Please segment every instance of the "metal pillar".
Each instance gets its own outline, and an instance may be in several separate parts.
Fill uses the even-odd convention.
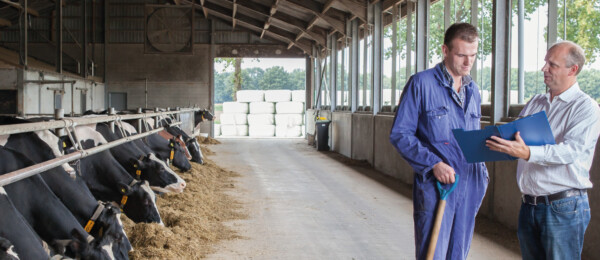
[[[29,19],[27,11],[28,7],[28,0],[19,0],[20,4],[22,8],[19,11],[23,18],[22,22],[19,26],[20,30],[22,30],[20,34],[20,39],[21,41],[19,51],[19,55],[20,57],[19,64],[22,65],[26,70],[28,66],[28,29]]]
[[[329,36],[330,46],[330,56],[329,54],[330,64],[329,69],[330,75],[330,91],[331,89],[330,96],[330,111],[333,112],[336,110],[337,101],[336,97],[337,97],[336,75],[337,63],[337,38],[336,40],[337,32]]]
[[[524,0],[518,0],[518,104],[522,104],[524,100],[524,19]],[[510,99],[510,94],[509,97]]]
[[[372,80],[373,84],[372,91],[372,111],[374,115],[378,114],[381,108],[382,88],[382,78],[383,74],[382,70],[383,64],[383,58],[382,51],[383,43],[383,39],[382,10],[382,3],[381,1],[374,4],[373,5],[374,30],[373,37],[373,59]]]
[[[396,103],[397,104],[396,100],[397,76],[396,78],[397,73],[396,72],[399,66],[397,66],[397,58],[398,48],[397,44],[398,40],[398,33],[397,35],[399,16],[399,6],[392,6],[392,17],[393,15],[392,24],[392,64],[391,87],[391,92],[390,109],[393,113]]]
[[[413,39],[412,20],[414,5],[415,4],[411,1],[407,1],[406,5],[407,11],[407,19],[406,17],[407,28],[406,30],[407,34],[406,43],[407,41],[406,48],[406,80],[408,83],[408,80],[412,74],[411,71],[412,71],[412,67],[415,65],[412,61],[412,45]]]
[[[87,48],[88,43],[87,32],[87,6],[88,0],[83,0],[82,3],[82,19],[81,23],[82,29],[81,27],[82,36],[81,34],[82,40],[82,56],[81,65],[83,66],[81,72],[81,77],[86,78],[88,74],[88,66],[87,68],[88,63]],[[63,1],[59,1],[57,2],[61,2]]]
[[[558,14],[557,16],[558,10],[558,0],[548,0],[548,37],[547,48],[549,49],[553,44],[557,42],[557,28]]]
[[[444,31],[445,31],[450,27],[451,23],[451,16],[454,14],[451,14],[451,0],[444,0]]]
[[[505,1],[494,1],[493,6],[492,26],[493,30],[492,35],[492,48],[491,101],[492,105],[490,123],[494,124],[499,122],[508,115],[508,98],[510,78],[510,50],[511,8],[512,0]]]
[[[63,42],[62,29],[63,25],[62,12],[62,1],[55,1],[55,11],[56,17],[55,30],[56,44],[56,72],[62,74],[63,66]]]
[[[471,1],[471,24],[476,28],[478,28],[478,2],[480,1],[473,1],[475,0]],[[477,62],[474,62],[471,70],[470,75],[473,81],[477,82],[477,73],[478,69]],[[483,41],[480,41],[480,43],[478,47],[478,51],[480,55],[484,52],[479,51],[483,49]],[[479,31],[480,37],[479,36],[480,40],[482,37],[482,33],[483,32]]]
[[[428,50],[429,22],[429,18],[430,0],[423,0],[417,1],[416,12],[416,43],[415,41],[416,49],[416,73],[427,69],[428,65]]]
[[[356,112],[358,107],[358,103],[359,73],[359,40],[358,19],[351,20],[351,35],[350,56],[350,65],[351,71],[349,77],[349,82],[351,97],[350,96],[351,104],[351,112]]]

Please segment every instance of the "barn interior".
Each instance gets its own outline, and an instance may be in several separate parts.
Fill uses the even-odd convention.
[[[471,23],[480,30],[479,56],[470,74],[481,90],[481,127],[505,124],[516,119],[524,105],[533,94],[546,92],[539,70],[544,64],[544,54],[549,46],[561,40],[583,41],[585,32],[577,33],[566,30],[600,15],[597,2],[588,8],[591,15],[577,15],[580,0],[559,1],[489,0],[122,0],[0,0],[0,116],[54,117],[58,111],[66,117],[79,118],[87,111],[150,109],[155,113],[172,110],[181,111],[182,128],[192,136],[220,137],[221,127],[208,120],[194,126],[194,109],[215,112],[215,60],[226,58],[295,58],[304,60],[303,138],[278,140],[269,138],[224,138],[213,159],[224,168],[240,172],[244,176],[234,185],[264,191],[232,191],[254,198],[249,204],[256,216],[238,224],[254,234],[244,234],[250,241],[229,241],[220,249],[205,257],[216,259],[250,258],[267,259],[337,259],[342,258],[371,259],[414,258],[411,191],[414,180],[414,170],[391,144],[389,138],[403,87],[414,73],[426,70],[440,62],[444,30],[457,21]],[[516,236],[521,195],[516,179],[517,161],[485,162],[489,173],[489,184],[477,220],[496,229],[490,231],[480,226],[476,231],[471,258],[490,257],[492,251],[498,259],[520,258]],[[367,218],[372,205],[398,208],[392,212],[372,209],[382,215],[403,216],[402,223],[382,217],[381,223],[337,222],[338,218],[325,214],[314,215],[284,207],[287,202],[323,210],[331,206],[318,200],[347,200],[366,204],[345,213]],[[585,235],[583,259],[595,259],[600,244],[600,192],[594,188],[587,190],[592,216]],[[598,39],[592,39],[585,49],[589,57],[581,77],[600,71],[596,60],[600,55]],[[597,147],[589,175],[592,183],[600,182],[600,154]],[[345,192],[333,192],[326,198],[305,195],[294,198],[294,192],[328,193],[327,189],[315,189],[314,185],[330,186]],[[301,246],[267,246],[278,241],[294,244],[294,238],[268,233],[273,232],[296,234],[298,229],[316,231],[300,233],[295,239]],[[588,76],[580,87],[598,101],[597,84]],[[277,213],[261,215],[256,207],[277,209]],[[269,218],[290,218],[287,222],[258,220],[261,216]],[[361,195],[374,197],[385,196],[380,202],[362,199]],[[0,136],[16,131],[0,125]],[[329,122],[319,139],[319,123]],[[266,239],[256,241],[256,234],[267,232]],[[328,218],[322,221],[304,222],[307,218]],[[284,155],[293,156],[305,163],[297,163]],[[345,207],[338,205],[329,209],[343,211]],[[372,237],[370,232],[386,234]],[[494,240],[494,236],[502,236],[504,240]],[[345,180],[344,173],[354,177]]]

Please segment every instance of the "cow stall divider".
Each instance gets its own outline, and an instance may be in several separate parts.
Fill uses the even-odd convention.
[[[7,125],[0,125],[0,135],[6,135],[45,130],[64,129],[66,133],[70,133],[69,129],[74,130],[76,126],[108,122],[112,124],[125,120],[153,118],[158,121],[161,116],[185,113],[192,113],[191,119],[193,123],[193,113],[201,110],[198,108],[184,108],[176,111],[172,111],[145,113],[121,115],[109,115],[93,117],[79,117],[56,119],[52,121]],[[129,136],[88,149],[82,149],[80,145],[77,151],[53,159],[11,172],[4,174],[0,176],[0,187],[29,177],[69,162],[77,160],[109,149],[119,145],[139,139],[158,132],[162,131],[165,127],[157,127],[155,129]],[[182,125],[182,122],[174,122],[168,126]],[[74,145],[80,141],[75,137]],[[57,111],[56,115],[60,118],[61,113]],[[194,139],[197,134],[191,135]],[[72,135],[76,135],[73,131]]]

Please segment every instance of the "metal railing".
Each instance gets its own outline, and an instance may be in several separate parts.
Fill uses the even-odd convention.
[[[158,121],[158,117],[175,114],[199,111],[199,109],[181,109],[176,111],[156,112],[126,115],[111,115],[90,117],[78,118],[69,118],[57,119],[53,121],[5,125],[0,126],[0,135],[6,135],[53,129],[64,129],[68,131],[69,127],[73,129],[78,125],[84,125],[108,122],[112,123],[127,120],[153,118]],[[75,152],[46,161],[39,163],[14,171],[0,175],[0,187],[32,176],[59,166],[63,164],[83,158],[109,149],[128,142],[136,140],[161,131],[165,128],[157,127],[144,133],[139,133],[135,135],[129,136],[88,149],[80,149]],[[181,125],[181,122],[175,122],[169,126]]]

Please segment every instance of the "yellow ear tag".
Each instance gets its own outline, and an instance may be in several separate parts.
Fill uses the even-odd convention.
[[[132,165],[135,167],[133,168],[137,168],[138,167],[137,164]]]
[[[141,170],[136,170],[136,174],[138,177],[141,176]]]
[[[123,187],[121,190],[122,193],[125,193],[126,191]]]
[[[86,225],[84,229],[85,229],[85,231],[89,233],[89,231],[90,233],[95,223],[94,221],[90,220],[89,220]]]
[[[124,195],[122,198],[121,203],[122,207],[123,206],[126,204],[128,197],[129,196]]]
[[[171,145],[169,146],[174,147],[174,144],[172,143],[169,144]]]
[[[63,148],[66,148],[67,147],[66,142],[63,141]]]
[[[174,156],[174,150],[171,150],[170,156],[170,160],[173,160]]]

